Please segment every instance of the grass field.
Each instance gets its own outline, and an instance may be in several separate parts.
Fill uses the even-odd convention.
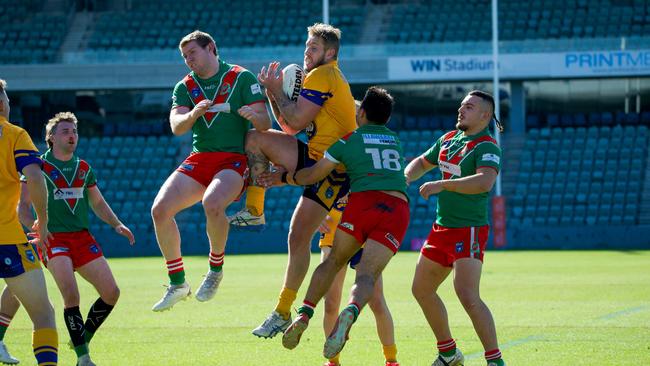
[[[495,252],[487,254],[482,284],[482,295],[494,314],[502,352],[509,366],[566,365],[650,365],[650,251],[615,252],[611,251],[549,251],[545,252]],[[321,365],[324,336],[321,328],[322,304],[299,346],[291,352],[282,348],[280,336],[270,340],[256,338],[250,333],[273,308],[280,288],[287,255],[226,256],[225,277],[216,298],[206,304],[193,299],[180,303],[171,312],[153,313],[150,309],[163,293],[166,276],[161,258],[114,259],[110,261],[122,290],[121,301],[91,343],[92,358],[101,365]],[[406,252],[397,254],[384,274],[387,299],[395,320],[399,360],[402,365],[430,365],[436,355],[435,339],[409,290],[417,254]],[[370,308],[364,310],[353,328],[341,359],[344,365],[383,365],[383,359]],[[466,365],[485,365],[482,348],[448,280],[440,291],[447,305],[453,335],[466,356]],[[13,321],[5,339],[10,350],[25,364],[34,364],[31,348],[31,324],[22,308]],[[62,321],[62,302],[51,278],[47,273],[50,295],[55,307],[59,332],[61,365],[75,365],[74,353],[65,346],[68,336]],[[187,257],[184,261],[190,283],[196,289],[207,266],[207,258]],[[95,291],[83,282],[82,287],[82,314],[96,298]],[[318,256],[312,256],[312,268],[318,263]],[[353,277],[350,272],[345,285],[352,283]],[[297,298],[302,301],[304,287]]]

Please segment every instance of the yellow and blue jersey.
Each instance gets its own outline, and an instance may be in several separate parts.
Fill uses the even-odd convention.
[[[27,239],[19,222],[17,212],[17,205],[19,201],[21,188],[19,178],[23,168],[33,163],[41,164],[38,151],[28,134],[24,129],[12,124],[0,115],[0,245],[25,243]]]
[[[348,82],[340,70],[336,61],[331,61],[312,70],[307,74],[300,95],[313,103],[322,107],[314,119],[306,129],[308,139],[309,157],[317,161],[322,158],[325,150],[339,139],[356,129],[355,104]]]

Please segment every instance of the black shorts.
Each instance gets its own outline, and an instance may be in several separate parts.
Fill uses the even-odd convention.
[[[305,186],[302,196],[316,202],[328,211],[334,206],[339,199],[347,194],[350,188],[350,182],[347,174],[338,172],[334,169],[329,175],[319,182],[311,185]],[[314,165],[316,161],[309,157],[307,144],[297,139],[298,149],[298,159],[296,171],[300,169]]]

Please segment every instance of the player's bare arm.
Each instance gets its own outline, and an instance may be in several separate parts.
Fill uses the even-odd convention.
[[[198,103],[191,109],[185,106],[180,106],[172,109],[170,113],[170,125],[173,134],[179,136],[191,130],[196,120],[205,114],[208,108],[212,105],[212,101],[205,99]]]
[[[106,201],[97,186],[88,188],[88,193],[89,203],[91,208],[97,217],[98,217],[103,221],[108,224],[119,234],[126,237],[131,245],[133,245],[135,241],[134,236],[130,229],[123,224],[118,218]]]
[[[320,110],[321,106],[311,102],[303,97],[298,97],[297,103],[292,101],[284,94],[282,88],[283,78],[282,73],[278,71],[279,67],[279,62],[272,62],[268,68],[263,67],[258,76],[258,80],[267,90],[272,95],[280,114],[284,118],[284,123],[293,130],[298,131],[305,129],[314,119]]]
[[[51,236],[47,228],[48,221],[47,208],[47,203],[48,195],[45,181],[41,171],[41,167],[37,164],[31,164],[23,168],[22,172],[25,176],[27,180],[26,184],[31,198],[32,204],[37,215],[37,219],[32,226],[32,230],[36,232],[44,245],[49,246],[49,243]]]
[[[21,193],[19,202],[17,207],[19,220],[25,228],[31,229],[34,224],[35,220],[34,216],[31,209],[32,204],[26,182],[21,182]]]
[[[272,112],[278,123],[282,131],[290,135],[294,136],[300,132],[300,130],[296,130],[287,125],[286,121],[284,119],[281,114],[273,96],[269,93],[267,88],[266,94],[271,106]]]
[[[424,183],[420,188],[420,195],[427,200],[430,195],[439,193],[444,190],[464,194],[477,194],[489,192],[492,188],[496,180],[498,172],[492,168],[478,168],[476,174],[458,179],[448,180],[441,180]]]
[[[422,155],[416,158],[409,163],[405,169],[405,173],[407,184],[420,178],[427,172],[431,170],[437,166],[430,162]]]
[[[264,103],[253,103],[255,104],[247,105],[242,107],[237,111],[239,115],[248,120],[252,123],[255,129],[259,131],[263,131],[267,130],[271,128],[271,121],[267,111]]]

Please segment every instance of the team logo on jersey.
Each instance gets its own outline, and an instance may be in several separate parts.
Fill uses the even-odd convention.
[[[190,93],[193,99],[199,97],[201,94],[201,92],[199,88],[197,87],[198,88],[193,88]]]
[[[98,245],[94,244],[90,246],[89,249],[92,253],[97,254],[99,251]]]
[[[332,198],[334,194],[334,189],[333,191],[332,187],[328,187],[325,193],[326,198]]]
[[[33,263],[35,260],[35,256],[32,250],[26,250],[25,254],[27,259],[31,262]]]
[[[241,166],[241,162],[234,162],[233,165],[235,168],[239,168]]]
[[[455,245],[455,249],[456,253],[461,253],[463,250],[464,244],[461,240],[461,242],[457,242]]]
[[[386,233],[385,236],[385,237],[397,250],[399,247],[399,241],[390,233]]]
[[[50,174],[51,179],[53,180],[57,180],[60,176],[60,174],[58,170],[57,169],[53,169]]]
[[[221,87],[218,94],[220,95],[224,95],[230,93],[231,87],[232,86],[228,83],[224,83]]]
[[[343,222],[345,223],[341,223],[340,226],[347,229],[351,231],[354,231],[354,225],[348,222]]]
[[[443,141],[442,145],[441,143],[441,148],[447,148],[451,145],[452,141],[453,140],[445,140],[447,141]]]
[[[7,257],[4,260],[5,265],[9,266],[13,263],[12,262],[11,258]]]
[[[78,175],[78,179],[83,180],[85,179],[87,172],[85,170],[81,169],[80,168]]]

